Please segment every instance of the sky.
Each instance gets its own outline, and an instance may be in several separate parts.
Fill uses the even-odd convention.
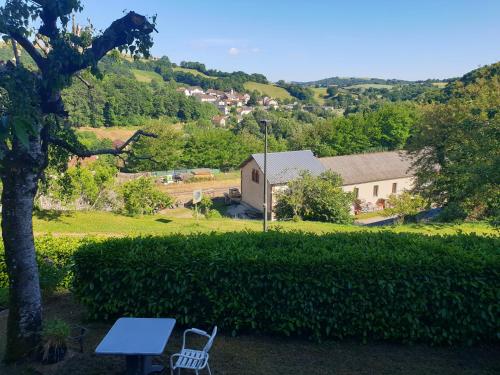
[[[392,78],[412,80],[456,77],[480,66],[500,61],[500,0],[321,0],[298,1],[294,0],[140,0],[82,0],[85,8],[79,19],[84,21],[88,16],[98,29],[104,29],[126,9],[147,15],[157,14],[157,32],[154,36],[153,56],[165,55],[178,64],[182,60],[203,62],[207,67],[227,71],[241,70],[250,73],[263,73],[271,80],[310,81],[334,76]]]

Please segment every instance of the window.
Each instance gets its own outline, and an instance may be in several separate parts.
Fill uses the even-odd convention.
[[[393,183],[392,186],[392,193],[395,194],[397,193],[397,183]]]
[[[252,172],[252,181],[256,183],[259,183],[259,171],[255,169],[253,169]]]
[[[373,190],[373,196],[376,197],[378,196],[379,186],[380,185],[374,185]]]
[[[354,196],[356,199],[359,198],[359,188],[355,187],[353,190]]]

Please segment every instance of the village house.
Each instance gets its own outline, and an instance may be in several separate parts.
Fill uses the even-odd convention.
[[[198,94],[204,94],[204,90],[200,87],[198,86],[188,87],[189,93],[189,95],[192,96]]]
[[[212,123],[217,126],[221,127],[225,127],[228,119],[228,116],[220,115],[216,116],[215,115],[212,119]]]
[[[352,212],[365,211],[372,211],[384,208],[387,198],[392,194],[398,194],[413,187],[413,175],[411,171],[411,162],[406,154],[400,151],[384,152],[350,155],[322,158],[316,158],[310,150],[268,153],[267,163],[268,177],[268,215],[272,218],[272,211],[276,201],[276,195],[286,189],[288,182],[299,177],[302,171],[307,171],[314,175],[318,175],[327,170],[337,173],[342,177],[344,191],[353,193],[356,200],[352,208]],[[241,191],[243,203],[257,210],[262,210],[263,200],[263,169],[263,154],[253,154],[240,166],[241,172]]]
[[[242,107],[237,108],[237,114],[244,116],[250,114],[253,110],[253,108],[251,107],[244,106]]]
[[[217,98],[221,98],[224,97],[225,93],[223,91],[212,89],[208,89],[206,93],[209,95],[213,96]]]
[[[194,97],[198,100],[202,102],[214,103],[217,102],[217,98],[216,97],[211,95],[197,93],[192,95]]]
[[[276,100],[266,96],[262,99],[261,104],[266,107],[271,107],[275,109],[279,108],[278,107],[278,103]]]

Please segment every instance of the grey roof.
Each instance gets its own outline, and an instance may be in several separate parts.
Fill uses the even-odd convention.
[[[408,177],[412,176],[411,166],[412,162],[405,151],[393,151],[391,152],[381,152],[329,157],[319,159],[324,167],[337,173],[342,177],[344,185],[349,185],[361,183]]]
[[[268,153],[267,158],[267,179],[271,185],[286,183],[300,176],[301,171],[306,170],[314,175],[318,175],[326,170],[323,166],[310,150],[305,150],[301,151],[292,151],[284,152]],[[263,152],[258,154],[253,154],[249,160],[252,158],[256,161],[260,169],[263,171],[264,167],[264,156]]]

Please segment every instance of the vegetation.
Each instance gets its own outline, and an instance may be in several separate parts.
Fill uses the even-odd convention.
[[[256,91],[263,95],[274,98],[279,99],[292,99],[292,96],[284,89],[280,87],[271,84],[267,84],[254,82],[249,81],[244,84],[244,88],[249,91]]]
[[[33,65],[27,66],[18,58],[0,71],[0,116],[2,120],[2,131],[0,135],[0,176],[3,184],[2,197],[2,234],[8,268],[10,292],[7,346],[5,360],[9,362],[18,361],[39,345],[42,325],[42,304],[32,226],[34,200],[39,182],[51,160],[67,160],[68,153],[84,157],[96,154],[121,154],[124,148],[89,151],[77,142],[74,131],[63,123],[68,114],[65,108],[62,92],[81,71],[88,69],[94,74],[98,73],[97,64],[107,53],[116,48],[127,50],[136,57],[148,56],[152,41],[150,35],[155,29],[155,17],[149,19],[134,12],[128,12],[101,33],[95,36],[92,26],[84,28],[80,34],[69,32],[68,26],[72,14],[82,11],[82,3],[78,0],[45,1],[36,3],[25,0],[6,0],[0,8],[0,34],[3,39],[10,39],[15,47],[18,43],[31,58]],[[148,134],[139,131],[129,142]],[[106,118],[113,119],[111,106]],[[34,35],[35,42],[29,39]]]
[[[67,348],[67,340],[70,334],[70,326],[64,321],[57,319],[45,321],[42,332],[41,356],[44,363],[56,363],[64,358]]]
[[[150,119],[168,118],[175,122],[180,121],[189,121],[201,119],[210,119],[219,112],[214,106],[207,103],[202,103],[191,97],[187,97],[183,94],[175,91],[176,85],[153,79],[151,75],[157,74],[150,71],[141,71],[142,76],[138,76],[137,70],[133,70],[134,77],[128,69],[124,75],[109,72],[101,79],[93,77],[89,74],[84,74],[85,80],[93,86],[90,90],[82,81],[74,79],[73,84],[62,93],[70,114],[69,121],[76,126],[89,125],[94,127],[123,125],[134,126],[142,125]]]
[[[216,323],[223,330],[237,332],[248,330],[320,338],[330,337],[341,338],[351,337],[408,342],[422,341],[437,344],[470,343],[495,340],[498,326],[497,299],[500,270],[499,239],[462,235],[447,237],[429,237],[407,234],[355,233],[318,236],[301,233],[255,233],[202,234],[191,236],[176,235],[162,238],[112,239],[97,243],[87,242],[74,255],[74,291],[93,319],[106,319],[126,315],[138,316],[171,315],[182,325],[204,326]]]
[[[500,146],[500,62],[470,73],[446,89],[444,103],[428,105],[425,109],[422,120],[417,123],[409,147],[416,159],[417,177],[416,191],[426,199],[446,207],[442,218],[451,219],[479,219],[489,217],[497,221],[500,216],[500,158],[499,154]]]
[[[391,194],[387,202],[387,207],[383,213],[384,216],[388,216],[397,215],[398,222],[402,223],[404,221],[405,217],[415,215],[425,209],[428,204],[423,198],[417,195],[413,195],[408,192],[404,192],[398,195]]]
[[[297,179],[290,181],[287,189],[278,196],[275,211],[278,219],[310,220],[343,224],[352,222],[352,218],[350,214],[350,209],[353,199],[352,194],[343,192],[341,177],[333,172],[327,171],[318,176],[314,176],[307,172],[305,172]]]
[[[165,208],[171,205],[173,201],[171,197],[165,193],[161,192],[155,185],[152,179],[144,177],[140,177],[140,178],[126,182],[121,187],[121,193],[123,197],[124,207],[125,213],[132,216],[137,215],[150,215],[157,212],[161,209]]]
[[[221,232],[236,231],[262,231],[262,223],[255,220],[237,220],[226,218],[207,221],[201,221],[190,218],[185,218],[185,209],[168,210],[168,215],[155,215],[132,217],[109,212],[95,211],[38,211],[33,219],[35,234],[39,236],[47,234],[58,236],[69,235],[75,237],[82,237],[88,235],[108,236],[161,235],[176,233]],[[282,231],[289,231],[300,230],[313,233],[328,233],[362,231],[370,231],[417,233],[429,235],[448,235],[460,233],[472,233],[484,236],[500,236],[500,230],[487,223],[481,222],[471,222],[452,224],[407,224],[398,226],[378,227],[371,227],[304,221],[298,223],[290,221],[270,223],[270,228]]]

